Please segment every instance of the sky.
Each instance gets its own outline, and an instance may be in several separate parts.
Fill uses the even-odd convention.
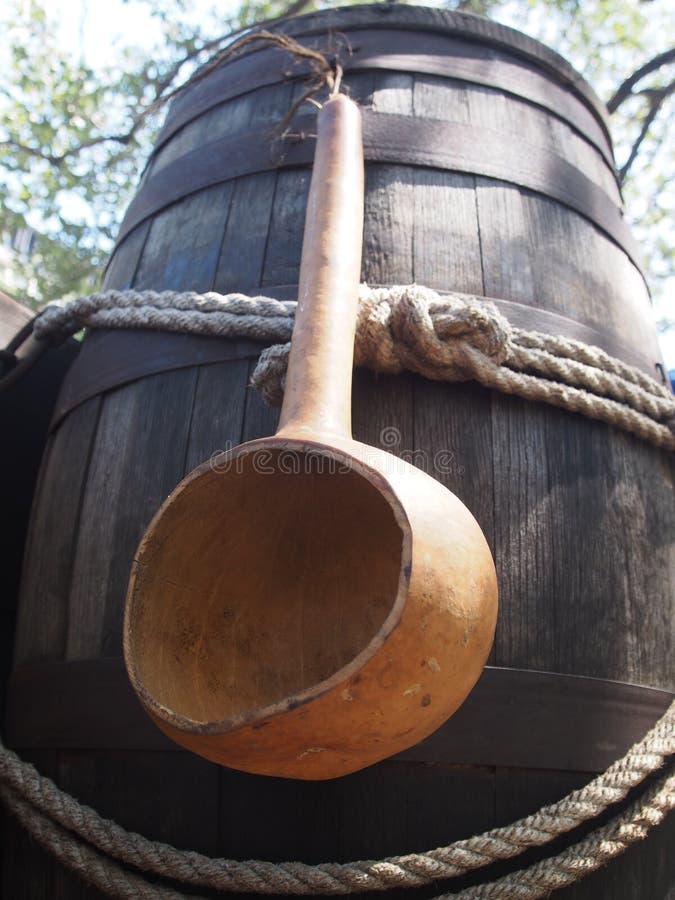
[[[141,47],[152,46],[158,39],[161,32],[159,25],[149,14],[147,6],[130,1],[125,3],[120,0],[47,0],[45,8],[56,15],[60,23],[64,44],[71,47],[74,54],[82,53],[86,62],[93,67],[112,65],[117,59],[116,45],[136,43]],[[196,15],[210,15],[215,4],[212,0],[189,0],[191,10]],[[232,0],[216,4],[223,14],[237,3]]]
[[[71,48],[74,55],[82,55],[87,63],[95,68],[113,64],[118,56],[119,45],[129,45],[129,35],[141,47],[152,47],[160,38],[160,28],[149,14],[145,5],[130,0],[126,3],[121,0],[47,0],[46,7],[60,23],[63,45]],[[237,4],[236,0],[221,0],[215,4],[212,0],[188,0],[191,13],[204,21],[213,16],[215,9],[222,17]],[[671,279],[666,291],[659,299],[656,314],[675,318],[675,279]],[[675,328],[659,336],[666,364],[669,369],[675,369]],[[506,24],[518,25],[507,20]]]

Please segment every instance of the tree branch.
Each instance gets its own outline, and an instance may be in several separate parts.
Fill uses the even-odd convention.
[[[643,120],[642,126],[639,134],[631,149],[628,159],[619,172],[619,184],[623,185],[632,165],[637,157],[642,143],[647,134],[661,107],[668,96],[675,92],[675,80],[665,87],[649,89],[641,93],[649,97],[649,108],[646,115]]]
[[[202,53],[218,46],[226,40],[230,40],[252,28],[265,28],[275,24],[282,20],[297,15],[310,4],[313,0],[294,0],[280,15],[244,26],[203,43],[186,54],[171,67],[166,75],[156,82],[155,98],[149,106],[140,113],[141,122],[191,83],[192,78],[183,84],[165,94],[172,84],[183,66],[193,60]]]
[[[244,32],[254,28],[264,28],[296,15],[310,4],[313,0],[295,0],[278,16],[248,25],[208,41],[192,50],[175,63],[164,77],[153,81],[155,98],[135,115],[128,131],[114,135],[101,135],[82,142],[61,154],[50,154],[38,148],[11,140],[0,141],[0,149],[12,149],[45,161],[56,168],[61,168],[68,159],[91,147],[110,142],[114,142],[124,145],[129,144],[151,114],[158,110],[171,99],[205,74],[202,70],[216,59],[220,60],[220,54],[208,61],[182,84],[168,91],[182,66],[196,58],[200,54],[236,37]]]
[[[47,153],[40,149],[14,140],[0,140],[0,149],[12,149],[45,161],[56,168],[60,168],[70,157],[78,155],[82,151],[106,142],[116,142],[126,146],[131,140],[138,126],[133,125],[129,132],[117,135],[104,135],[88,139],[61,154],[53,154]]]
[[[607,108],[610,114],[614,113],[622,103],[631,96],[634,86],[647,75],[655,71],[664,66],[675,62],[675,46],[650,60],[638,69],[621,84],[607,103]]]

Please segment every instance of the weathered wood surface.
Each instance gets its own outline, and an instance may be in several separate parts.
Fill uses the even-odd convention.
[[[412,459],[455,492],[475,514],[493,548],[500,580],[501,610],[491,663],[673,687],[672,634],[674,508],[672,500],[672,462],[663,453],[597,422],[465,384],[435,384],[413,376],[378,377],[361,370],[354,381],[354,436]],[[38,495],[23,593],[17,662],[119,654],[119,625],[130,561],[138,539],[160,500],[187,470],[227,446],[274,432],[278,418],[245,383],[255,361],[239,359],[143,379],[97,398],[67,416],[54,435],[45,467],[50,483]],[[466,768],[388,762],[336,782],[309,784],[257,778],[215,768],[189,756],[111,752],[45,753],[38,764],[75,793],[125,825],[184,846],[236,857],[327,859],[369,857],[433,846],[512,820],[588,780],[580,773]],[[379,163],[368,167],[363,278],[373,283],[419,283],[504,298],[583,321],[656,359],[645,285],[625,253],[582,216],[542,196],[490,178]],[[247,176],[169,208],[121,242],[109,267],[106,286],[255,291],[297,283],[307,170]],[[380,111],[501,123],[506,141],[525,133],[589,172],[610,192],[612,177],[594,146],[568,123],[504,92],[433,76],[371,71],[351,76],[352,93]],[[673,821],[603,871],[558,895],[573,900],[594,897],[666,899],[674,878],[667,854]],[[288,91],[265,88],[229,101],[178,133],[161,153],[178,157],[202,135],[247,129],[253,120],[279,121],[288,107]],[[11,827],[4,876],[7,897],[98,897],[55,868]],[[184,814],[179,822],[164,805],[168,795]],[[436,885],[415,896],[434,896],[441,889]]]
[[[42,456],[47,446],[50,420],[62,380],[79,349],[77,341],[69,340],[63,346],[41,358],[22,378],[0,391],[0,421],[2,425],[2,439],[0,446],[0,531],[2,535],[3,589],[0,599],[0,717],[4,708],[4,683],[11,666],[16,612],[25,542],[28,530],[33,494],[36,487]],[[33,316],[33,311],[0,292],[0,346],[5,346]]]

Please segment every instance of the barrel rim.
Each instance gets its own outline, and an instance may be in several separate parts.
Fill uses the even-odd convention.
[[[408,29],[381,27],[377,30],[359,25],[355,28],[341,32],[345,37],[358,35],[361,42],[369,35],[365,48],[360,44],[343,63],[346,74],[351,75],[371,71],[390,71],[429,75],[486,87],[508,94],[525,103],[541,109],[562,121],[598,152],[618,184],[611,139],[597,117],[580,98],[568,89],[569,84],[550,79],[550,71],[529,61],[523,68],[517,54],[503,52],[503,58],[492,58],[486,41],[481,44],[488,52],[484,59],[480,55],[475,59],[452,54],[444,55],[438,46],[434,52],[410,54],[413,62],[408,62],[409,53],[392,52],[397,64],[388,66],[382,63],[389,55],[389,45],[395,33],[407,34]],[[145,172],[177,134],[220,105],[261,89],[279,84],[280,80],[269,61],[274,54],[279,58],[279,48],[259,47],[232,57],[197,85],[188,88],[173,101],[147,163]],[[481,62],[488,68],[517,65],[520,70],[520,79],[513,80],[512,73],[502,80],[479,70]],[[428,39],[455,40],[462,36],[461,46],[481,43],[457,33],[453,36],[439,31],[425,30]],[[310,72],[310,66],[303,60],[296,60],[293,66],[292,79],[305,78]],[[577,118],[582,111],[591,118],[598,131],[592,134]],[[561,92],[564,97],[547,97],[546,85]],[[566,100],[575,105],[580,113],[574,115],[567,107]],[[311,38],[326,37],[326,29],[313,32]],[[247,70],[237,76],[234,71],[242,66]],[[378,42],[384,43],[382,53],[378,54]],[[226,84],[221,84],[224,75],[228,75]]]
[[[477,43],[483,43],[505,48],[520,58],[534,63],[573,90],[589,108],[605,132],[610,148],[612,144],[607,107],[584,77],[560,54],[518,30],[476,14],[432,7],[382,3],[378,4],[363,4],[313,12],[275,22],[271,28],[293,37],[326,32],[326,19],[330,20],[330,27],[336,30],[346,31],[370,25],[376,27],[381,26],[386,16],[388,26],[413,31],[427,31],[454,34]],[[246,46],[223,65],[253,53],[260,52],[260,48]],[[253,26],[250,33],[265,30],[265,26]]]

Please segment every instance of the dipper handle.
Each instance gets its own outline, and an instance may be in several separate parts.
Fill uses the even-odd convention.
[[[325,102],[318,115],[318,137],[306,215],[299,282],[299,294],[278,434],[336,434],[351,438],[351,393],[354,345],[362,251],[364,204],[364,172],[361,115],[357,105],[343,94]]]

